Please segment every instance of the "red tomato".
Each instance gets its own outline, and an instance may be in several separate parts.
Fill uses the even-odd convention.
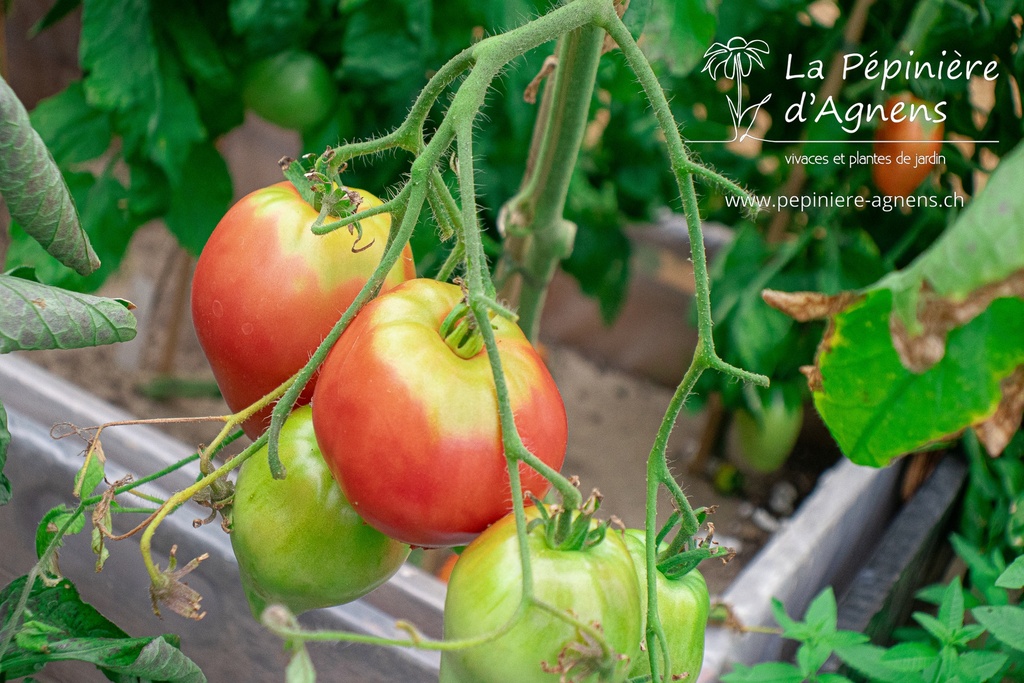
[[[339,340],[323,365],[312,403],[315,431],[325,458],[350,502],[366,521],[384,533],[415,546],[433,547],[465,544],[512,508],[493,378],[485,350],[465,359],[451,349],[439,331],[443,321],[464,296],[459,287],[431,280],[410,280],[367,305]],[[566,413],[556,385],[538,354],[515,324],[500,318],[493,323],[519,434],[532,453],[557,470],[563,462],[567,438]],[[524,465],[521,469],[524,488],[541,497],[548,488],[547,480]]]
[[[196,332],[230,410],[239,411],[267,394],[299,370],[362,288],[382,257],[390,227],[391,218],[386,213],[363,220],[361,239],[344,228],[325,236],[316,236],[309,230],[318,213],[302,199],[291,183],[283,182],[252,192],[233,206],[216,227],[199,258],[192,284],[192,313]],[[383,288],[388,289],[416,275],[410,250],[388,275]],[[270,409],[265,409],[244,424],[245,432],[254,440],[269,424]],[[363,209],[379,205],[381,200],[361,190]],[[314,388],[311,382],[298,403],[307,403]]]
[[[935,109],[929,104],[907,92],[891,97],[885,104],[886,120],[879,124],[875,136],[874,154],[889,157],[890,163],[877,163],[872,166],[872,177],[877,187],[886,194],[892,196],[908,196],[927,178],[935,164],[934,159],[941,149],[945,125],[937,119]],[[909,163],[899,164],[896,160],[902,154],[910,158]]]

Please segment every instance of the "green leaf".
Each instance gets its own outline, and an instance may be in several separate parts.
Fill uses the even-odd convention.
[[[816,677],[817,683],[853,683],[853,681],[845,676],[835,673],[826,673],[820,674]]]
[[[11,485],[10,480],[3,474],[3,469],[6,463],[8,449],[11,439],[11,434],[8,427],[7,413],[1,401],[0,403],[0,505],[4,505],[9,502],[11,495]]]
[[[82,0],[58,0],[37,23],[30,29],[30,36],[33,36],[56,24],[68,15],[82,3]]]
[[[1010,565],[998,578],[995,583],[997,587],[1009,589],[1017,589],[1024,588],[1024,555],[1016,558]]]
[[[1024,172],[1024,144],[1004,157],[982,192],[939,239],[906,269],[893,273],[864,290],[831,297],[764,293],[773,305],[801,320],[831,316],[832,324],[823,341],[811,383],[815,404],[846,456],[861,465],[884,466],[897,456],[953,438],[972,425],[992,456],[1002,451],[1016,429],[1013,420],[996,419],[999,409],[1011,410],[1018,390],[1014,372],[1024,364],[1024,193],[1019,192],[1019,178]]]
[[[65,532],[65,536],[77,534],[83,530],[85,519],[83,514],[75,516],[73,511],[63,505],[51,509],[43,516],[37,528],[36,535],[36,543],[37,557],[41,558],[62,527],[70,520],[72,520],[70,525]],[[61,539],[58,545],[63,544]]]
[[[945,592],[938,611],[938,619],[948,631],[953,632],[963,626],[964,612],[964,596],[959,576],[955,577],[949,584]]]
[[[928,633],[941,643],[947,643],[952,637],[952,633],[943,622],[926,613],[916,612],[912,616]]]
[[[924,680],[920,670],[916,671],[899,671],[883,660],[888,651],[883,648],[868,644],[863,644],[837,650],[837,655],[850,667],[860,673],[882,683],[920,683]]]
[[[749,667],[737,664],[734,671],[721,677],[722,683],[802,683],[805,679],[801,672],[792,664],[781,662],[768,662]]]
[[[192,170],[188,168],[193,144],[205,140],[206,132],[200,120],[196,103],[193,99],[176,63],[168,58],[161,61],[159,90],[155,105],[155,112],[145,144],[146,153],[167,175],[173,187],[186,182],[184,175]]]
[[[407,21],[405,27],[396,27],[394,14],[381,12],[375,4],[353,13],[347,23],[343,42],[343,63],[345,76],[367,85],[375,84],[379,87],[386,85],[390,100],[396,103],[400,102],[402,92],[407,97],[424,83],[424,70],[427,66],[424,60],[426,52],[421,35],[417,35],[415,21]],[[414,18],[420,3],[412,1],[406,11]]]
[[[191,3],[180,3],[168,4],[158,3],[153,7],[159,25],[166,29],[187,72],[199,81],[222,88],[237,87],[236,78],[225,62],[222,47],[211,33],[210,28],[199,14],[195,5]]]
[[[128,196],[120,182],[109,175],[96,179],[89,173],[69,173],[64,176],[76,203],[81,208],[81,221],[102,264],[95,272],[84,278],[61,265],[47,255],[37,243],[26,235],[16,223],[11,226],[12,241],[8,257],[8,265],[27,264],[35,269],[38,281],[74,291],[92,291],[99,288],[109,275],[118,268],[126,252],[130,240],[142,218],[128,213],[125,200]]]
[[[1019,144],[1012,152],[1003,158],[983,190],[949,229],[909,267],[882,280],[878,286],[890,288],[894,293],[894,311],[911,333],[921,332],[926,327],[919,318],[920,306],[924,304],[922,293],[926,288],[933,298],[962,303],[976,297],[983,288],[1009,285],[1012,291],[1011,278],[1024,270],[1024,195],[1020,192],[1019,179],[1024,172],[1024,144]],[[1024,291],[1018,290],[1016,295],[1024,297]],[[1011,290],[1001,296],[1012,296]]]
[[[99,267],[99,262],[80,223],[72,198],[58,169],[39,135],[30,125],[28,114],[6,82],[0,78],[0,192],[8,205],[11,218],[17,222],[53,256],[84,276]]]
[[[316,679],[316,672],[305,644],[301,642],[292,647],[292,656],[285,670],[286,678],[286,683],[315,683]]]
[[[938,653],[932,646],[924,643],[900,643],[892,647],[881,656],[880,661],[898,671],[905,672],[922,671],[936,660]]]
[[[972,614],[977,621],[984,626],[993,636],[1012,648],[1024,652],[1024,608],[1017,606],[984,606],[973,609]]]
[[[834,324],[826,336],[818,362],[822,381],[813,393],[815,405],[844,453],[854,463],[879,467],[888,464],[893,458],[940,440],[952,438],[967,426],[984,421],[995,413],[1003,397],[1000,383],[1024,362],[1024,299],[1000,299],[993,302],[984,313],[949,334],[943,359],[923,373],[912,373],[902,364],[889,332],[889,320],[892,309],[892,292],[876,289],[834,318]]]
[[[90,106],[87,101],[82,81],[76,81],[61,92],[40,102],[30,114],[31,123],[48,147],[59,165],[78,163],[93,159],[108,151],[112,137],[112,121],[108,113]]]
[[[88,458],[88,462],[84,463],[82,468],[76,473],[74,481],[74,492],[77,498],[88,497],[104,479],[105,473],[104,464],[97,452],[92,452]]]
[[[122,300],[109,299],[70,292],[8,275],[0,275],[0,353],[22,350],[87,347],[131,340],[136,336],[136,321],[129,309],[132,305]]]
[[[645,26],[645,50],[652,61],[664,62],[673,76],[684,77],[700,64],[705,52],[714,39],[717,26],[717,0],[655,0]]]
[[[179,650],[177,637],[172,635],[132,638],[82,600],[71,582],[65,579],[48,588],[40,579],[34,583],[24,612],[32,618],[22,623],[11,646],[0,661],[0,668],[8,680],[37,673],[49,662],[75,660],[93,664],[112,680],[163,681],[170,683],[205,683],[206,679],[198,667]],[[0,613],[5,613],[3,628],[14,627],[13,610],[26,584],[26,577],[20,577],[0,592]]]
[[[257,54],[269,54],[291,46],[296,40],[294,36],[300,34],[309,4],[309,0],[231,0],[229,10],[231,24],[235,33],[244,37],[251,51]]]
[[[827,634],[836,631],[837,611],[837,606],[833,590],[830,585],[813,599],[807,609],[804,619],[806,624],[818,634]]]
[[[970,680],[981,681],[988,681],[999,675],[1009,658],[1005,655],[997,652],[975,651],[960,653],[958,661],[961,671],[969,676]]]
[[[143,111],[151,111],[152,104],[159,94],[160,75],[158,54],[148,0],[98,1],[85,3],[83,12],[80,44],[79,49],[81,65],[86,74],[84,82],[86,96],[90,104],[108,111],[124,111],[138,103],[144,105]]]
[[[170,207],[165,217],[166,224],[182,246],[194,255],[198,255],[212,232],[229,207],[233,194],[231,177],[224,159],[212,144],[200,143],[193,146],[186,163],[184,173],[179,184],[173,185]]]
[[[638,39],[644,30],[653,5],[653,0],[632,0],[622,18],[634,39]]]

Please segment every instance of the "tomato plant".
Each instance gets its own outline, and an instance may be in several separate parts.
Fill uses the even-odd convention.
[[[322,60],[314,54],[295,50],[288,50],[258,61],[249,68],[245,76],[242,94],[246,106],[264,119],[281,127],[302,131],[310,128],[326,119],[333,110],[338,94],[332,75]]]
[[[560,681],[559,673],[544,671],[570,666],[575,656],[580,658],[574,674],[592,673],[573,681],[624,680],[630,664],[640,656],[641,620],[640,592],[631,555],[619,533],[605,533],[597,543],[577,549],[553,549],[543,526],[535,526],[528,535],[535,598],[559,610],[568,610],[582,623],[595,625],[617,655],[612,671],[602,670],[596,660],[601,654],[576,627],[533,605],[528,605],[509,630],[486,645],[442,654],[441,683],[523,683]],[[518,612],[522,594],[521,564],[514,515],[502,518],[470,544],[458,559],[449,581],[444,614],[445,638],[456,639],[475,637],[501,628]],[[528,518],[537,519],[537,509],[527,509]]]
[[[877,187],[886,194],[892,196],[908,196],[926,179],[935,165],[935,159],[941,149],[944,132],[944,115],[937,115],[933,106],[909,93],[901,93],[888,99],[884,105],[885,117],[876,130],[874,153],[883,156],[889,161],[872,164],[872,177]],[[905,163],[898,161],[902,157]]]
[[[464,297],[459,286],[419,278],[407,282],[368,304],[343,334],[323,364],[312,404],[317,438],[327,460],[350,501],[370,524],[394,537],[416,546],[439,546],[465,544],[511,509],[512,503],[492,371],[486,352],[473,344],[468,317],[445,335],[442,328]],[[524,443],[536,456],[557,470],[563,461],[567,439],[566,411],[555,383],[536,351],[513,322],[500,318],[493,322],[517,427]],[[521,465],[525,489],[542,496],[549,483],[537,473]]]
[[[658,611],[664,628],[671,664],[670,674],[692,681],[699,675],[703,661],[705,633],[710,607],[709,592],[703,575],[694,567],[680,576],[669,577],[659,569],[656,579],[657,587]],[[647,578],[646,573],[645,534],[643,530],[627,529],[624,538],[635,565],[641,590],[641,602],[646,606]],[[629,672],[630,677],[649,676],[651,672],[649,658],[644,654],[635,661]],[[646,607],[644,611],[644,622],[646,628]]]
[[[253,612],[257,617],[269,603],[283,603],[296,612],[349,602],[373,590],[397,571],[410,553],[409,547],[385,536],[367,525],[350,506],[334,480],[317,446],[309,406],[303,406],[295,410],[285,423],[280,440],[282,463],[288,468],[288,476],[282,480],[273,479],[268,466],[266,447],[260,448],[241,468],[237,479],[231,515],[232,525],[231,539],[246,594]]]
[[[382,256],[391,221],[386,213],[361,220],[361,236],[342,230],[318,237],[308,230],[319,213],[302,199],[291,183],[283,182],[252,192],[235,204],[221,220],[199,258],[192,284],[192,314],[196,332],[230,410],[238,411],[254,403],[297,372],[363,286]],[[402,261],[391,270],[383,286],[386,290],[415,275],[411,252],[407,247]],[[245,432],[253,439],[266,428],[270,412],[267,408],[245,422]],[[381,205],[379,199],[360,190],[363,209]],[[308,402],[314,385],[309,385],[301,402]]]
[[[782,389],[774,388],[769,391],[764,405],[758,404],[756,413],[744,407],[734,411],[728,439],[744,461],[759,472],[773,472],[780,468],[793,450],[803,424],[803,406],[799,396],[787,397]]]

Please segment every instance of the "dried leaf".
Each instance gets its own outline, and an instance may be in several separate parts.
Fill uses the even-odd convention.
[[[842,311],[856,301],[861,296],[853,292],[844,292],[837,295],[829,295],[813,292],[783,292],[775,290],[765,289],[762,293],[762,298],[767,304],[800,322],[805,322],[830,317]]]
[[[175,557],[177,546],[173,546],[170,553],[169,568],[161,573],[161,579],[150,586],[151,599],[154,613],[160,617],[159,603],[163,603],[173,611],[183,617],[196,620],[200,620],[205,616],[205,612],[200,612],[201,595],[182,581],[181,578],[195,570],[203,560],[207,559],[210,555],[204,554],[192,560],[180,568],[175,568],[176,561]]]

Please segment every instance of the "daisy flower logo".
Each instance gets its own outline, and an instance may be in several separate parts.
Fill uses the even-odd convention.
[[[735,81],[735,99],[730,97],[728,101],[735,131],[734,140],[745,138],[755,121],[758,110],[771,98],[770,94],[757,103],[744,107],[743,96],[743,79],[750,76],[755,64],[763,70],[762,56],[770,53],[768,44],[762,40],[747,40],[741,37],[734,37],[724,44],[715,41],[704,54],[705,63],[702,72],[707,72],[714,81],[721,77]]]

